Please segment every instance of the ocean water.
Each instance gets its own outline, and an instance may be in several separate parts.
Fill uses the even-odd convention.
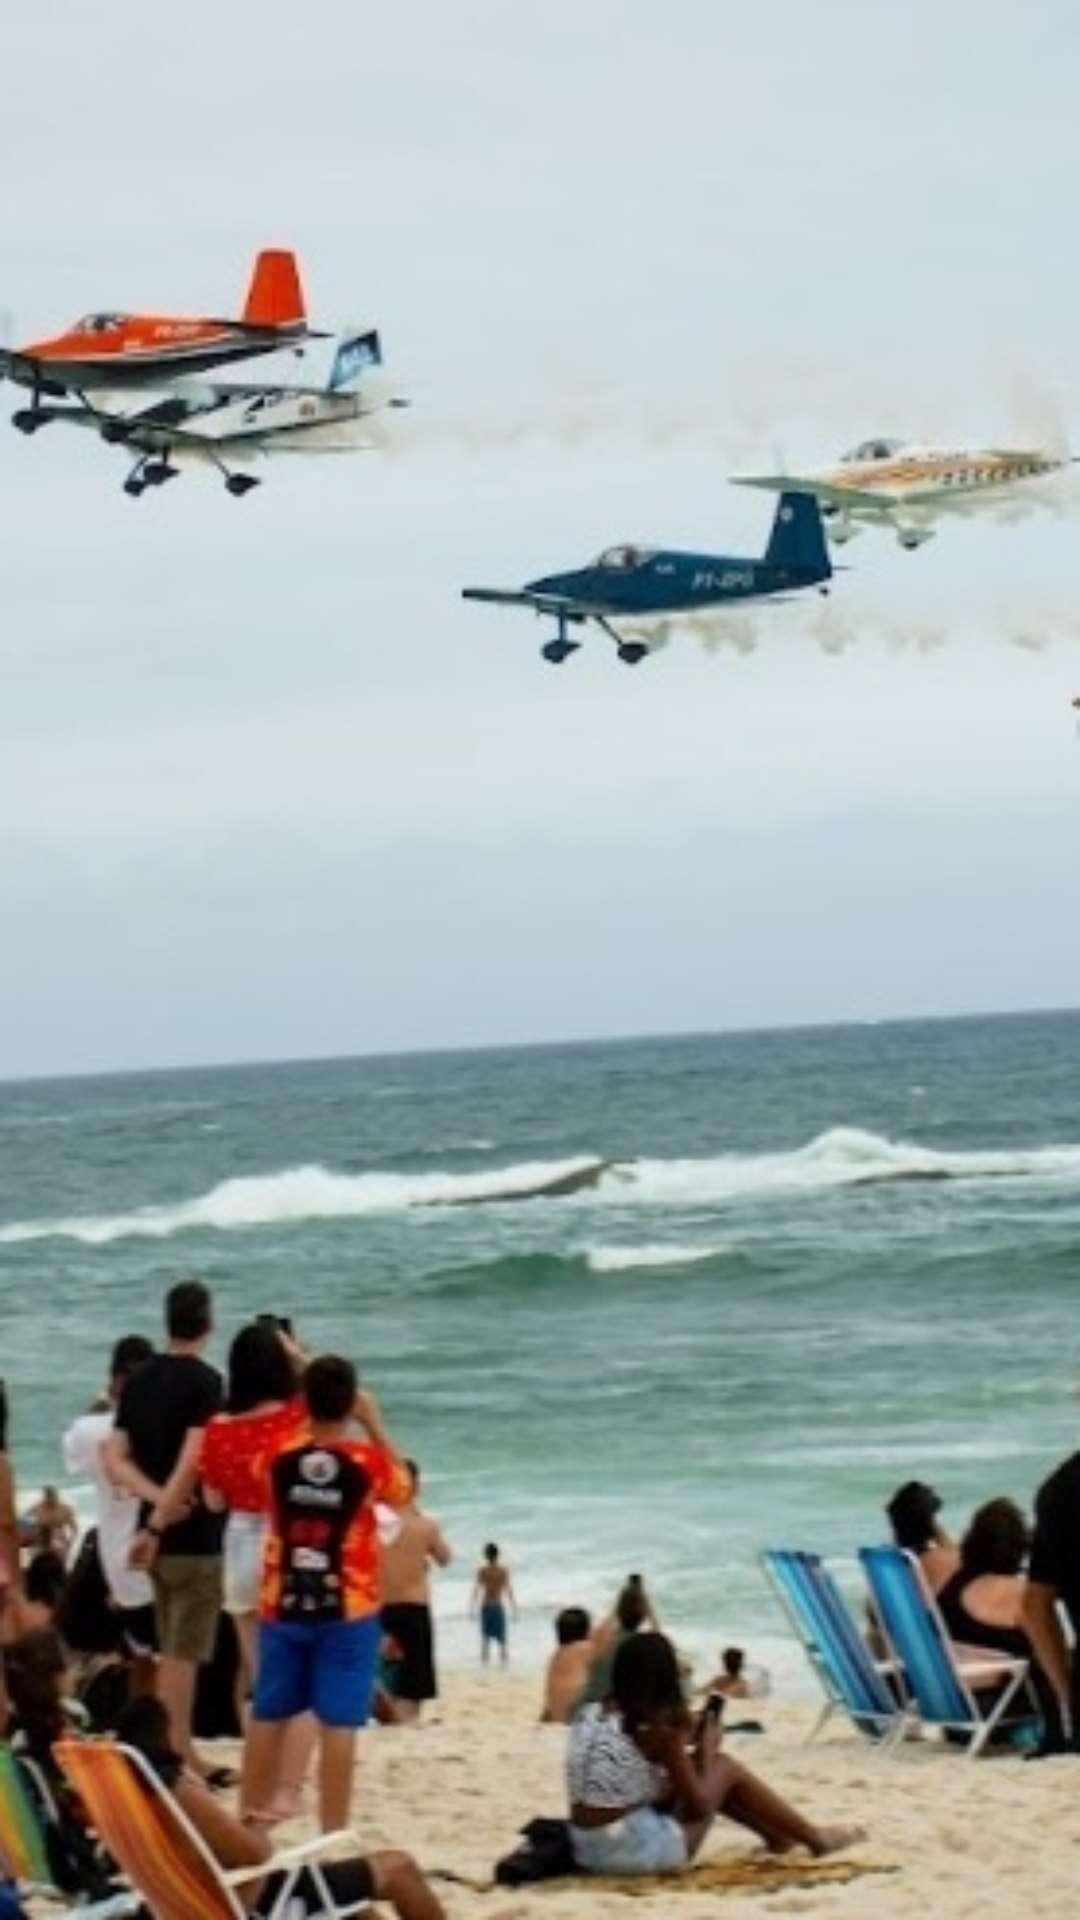
[[[460,1558],[438,1589],[443,1656],[472,1658],[468,1576],[485,1539],[501,1542],[521,1600],[517,1657],[538,1660],[559,1604],[605,1605],[628,1570],[647,1575],[666,1623],[703,1662],[727,1638],[742,1640],[786,1681],[802,1670],[755,1562],[768,1543],[821,1548],[853,1579],[853,1549],[882,1535],[881,1503],[912,1475],[938,1484],[956,1528],[977,1501],[1005,1491],[1027,1503],[1045,1470],[1080,1441],[1074,1390],[1080,1343],[1080,1014],[1064,1013],[161,1073],[0,1085],[0,1350],[13,1408],[12,1446],[22,1488],[62,1477],[57,1436],[99,1387],[113,1337],[158,1328],[162,1293],[178,1277],[198,1272],[215,1289],[218,1361],[235,1326],[260,1309],[290,1314],[309,1345],[353,1354],[403,1446],[423,1462],[427,1501],[442,1517]]]

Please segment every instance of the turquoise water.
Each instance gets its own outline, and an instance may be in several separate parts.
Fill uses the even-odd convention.
[[[881,1501],[912,1474],[938,1483],[957,1527],[975,1501],[1003,1491],[1027,1501],[1047,1466],[1080,1441],[1073,1401],[1080,1212],[1080,1013],[161,1073],[0,1086],[0,1286],[3,1290],[2,1370],[9,1383],[20,1485],[61,1477],[57,1436],[99,1386],[109,1344],[120,1332],[157,1330],[161,1295],[176,1277],[198,1271],[216,1292],[219,1360],[235,1325],[259,1309],[291,1314],[310,1345],[348,1350],[382,1400],[395,1435],[424,1462],[429,1502],[441,1514],[461,1556],[439,1591],[447,1657],[472,1651],[465,1611],[468,1568],[487,1537],[503,1543],[523,1603],[518,1652],[536,1658],[559,1603],[603,1604],[626,1570],[643,1570],[679,1637],[703,1652],[734,1635],[784,1670],[790,1660],[754,1557],[769,1542],[819,1547],[849,1563],[856,1544],[879,1536]]]

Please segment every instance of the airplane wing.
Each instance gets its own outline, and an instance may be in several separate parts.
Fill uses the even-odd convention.
[[[560,615],[571,621],[582,621],[594,615],[595,609],[569,597],[547,594],[540,594],[526,590],[508,590],[478,587],[469,587],[462,590],[462,598],[470,601],[511,606],[524,606],[540,614]]]
[[[183,439],[186,421],[196,420],[204,409],[191,399],[167,392],[147,405],[147,389],[139,392],[137,404],[133,395],[109,396],[109,404],[74,403],[41,406],[38,411],[48,423],[63,422],[93,429],[105,437],[121,443],[130,436],[134,441],[141,429],[164,431]]]
[[[784,474],[774,475],[732,476],[734,483],[780,493],[789,491],[810,495],[823,504],[844,507],[859,511],[876,510],[886,512],[902,502],[903,496],[880,489],[869,489],[831,484],[818,478]]]

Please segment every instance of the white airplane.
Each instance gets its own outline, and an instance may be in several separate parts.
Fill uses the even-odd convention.
[[[208,383],[177,379],[154,393],[103,393],[78,404],[38,404],[34,430],[60,421],[98,433],[103,440],[137,456],[123,486],[130,498],[179,476],[181,462],[199,462],[217,467],[231,495],[241,497],[261,483],[253,474],[235,472],[232,466],[265,454],[345,452],[370,449],[380,444],[370,425],[373,416],[409,403],[388,391],[378,372],[382,359],[378,332],[353,330],[340,335],[326,381],[320,386],[235,380]]]
[[[797,490],[817,498],[831,541],[842,545],[868,524],[893,528],[901,546],[912,551],[934,536],[933,521],[942,515],[966,513],[1011,494],[1019,496],[1036,479],[1058,472],[1070,463],[1067,455],[1032,449],[951,449],[878,437],[863,442],[842,457],[836,466],[801,475],[790,474],[735,476],[736,483],[778,492]]]

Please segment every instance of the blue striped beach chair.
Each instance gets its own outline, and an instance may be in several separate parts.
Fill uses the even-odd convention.
[[[761,1556],[763,1568],[775,1589],[825,1694],[825,1705],[808,1738],[815,1739],[834,1712],[844,1712],[859,1732],[888,1746],[901,1737],[907,1720],[901,1692],[889,1686],[887,1676],[893,1673],[893,1663],[875,1661],[830,1571],[817,1554],[792,1550],[770,1550]]]
[[[860,1549],[859,1555],[870,1590],[873,1607],[889,1647],[903,1673],[913,1709],[911,1716],[923,1725],[967,1735],[966,1754],[976,1758],[994,1732],[1011,1720],[1030,1719],[1039,1709],[1030,1685],[1028,1660],[1009,1657],[997,1650],[960,1647],[953,1644],[915,1556],[894,1545]],[[997,1685],[1000,1689],[987,1713],[981,1709],[975,1691],[981,1681],[986,1688]],[[1025,1687],[1029,1698],[1020,1712],[1016,1710]]]

